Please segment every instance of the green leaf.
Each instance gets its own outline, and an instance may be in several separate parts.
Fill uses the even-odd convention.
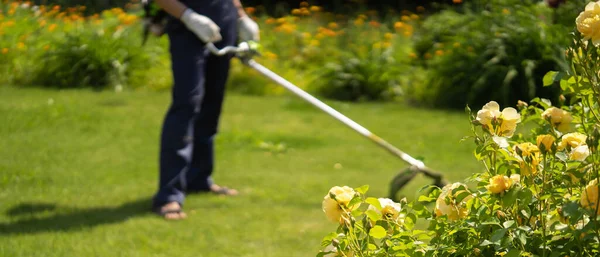
[[[516,249],[512,249],[505,255],[503,256],[506,257],[520,257],[521,255],[521,251]]]
[[[381,210],[381,208],[382,208],[378,199],[373,197],[369,197],[364,201],[367,203],[371,205],[377,209],[377,210]]]
[[[564,152],[557,152],[555,155],[557,158],[563,162],[565,162],[569,160],[569,159],[568,155]]]
[[[353,208],[354,206],[358,204],[359,206],[362,201],[361,197],[359,196],[355,196],[348,204],[348,208]]]
[[[382,227],[378,225],[376,225],[369,231],[369,235],[373,237],[373,238],[380,239],[386,236],[386,230]]]
[[[461,192],[456,195],[455,194],[455,199],[457,203],[459,203],[463,201],[467,196],[472,195],[467,191],[463,191]]]
[[[502,203],[503,207],[510,207],[515,204],[516,201],[519,195],[519,191],[517,187],[515,186],[513,186],[509,191],[505,193],[502,199],[503,200]]]
[[[520,243],[524,246],[527,244],[527,234],[520,230],[516,230],[515,233]]]
[[[338,234],[334,232],[332,232],[323,238],[321,245],[322,246],[324,247],[330,244],[332,240],[338,237]]]
[[[524,188],[518,192],[519,206],[521,206],[521,207],[529,205],[532,201],[533,196],[533,192],[528,188]]]
[[[375,222],[381,219],[380,214],[379,214],[374,210],[367,210],[365,213],[369,219],[373,221],[374,222]]]
[[[502,240],[505,236],[507,231],[507,229],[502,228],[502,229],[495,230],[490,239],[492,243],[496,245],[500,245]]]
[[[484,240],[480,245],[480,246],[484,246],[493,245],[493,243],[488,240]]]
[[[368,244],[368,249],[371,250],[376,250],[377,248],[377,246],[371,243]]]
[[[543,86],[550,86],[554,84],[555,82],[560,81],[564,74],[561,72],[551,71],[547,73],[546,73],[543,78]]]
[[[509,228],[515,225],[515,221],[514,220],[510,220],[508,221],[507,221],[503,223],[503,227],[508,229]]]
[[[582,215],[583,214],[581,210],[580,205],[576,202],[569,202],[563,206],[562,211],[563,216],[567,217],[570,221],[571,222],[577,222],[577,221]]]
[[[530,102],[540,104],[543,109],[546,109],[552,106],[552,104],[550,100],[549,99],[539,98],[535,98]]]
[[[419,202],[429,203],[434,201],[437,199],[423,195],[420,195],[418,199]]]
[[[363,186],[356,188],[355,187],[355,191],[359,193],[365,195],[369,188],[369,185],[363,185]]]
[[[411,229],[413,229],[417,219],[416,215],[412,213],[410,213],[406,215],[404,223],[405,227],[410,230]]]

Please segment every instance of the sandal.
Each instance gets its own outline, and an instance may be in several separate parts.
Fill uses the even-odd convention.
[[[208,192],[219,195],[232,196],[238,195],[238,191],[234,189],[231,189],[227,187],[216,186],[216,185],[212,187],[211,188]]]
[[[168,203],[164,205],[159,207],[154,207],[153,212],[162,217],[168,220],[180,220],[186,218],[187,216],[183,211],[183,210],[179,204],[177,204],[177,208],[173,208],[169,207],[167,207],[173,203]],[[169,214],[177,214],[176,217],[170,217],[171,215]]]
[[[190,194],[201,193],[209,193],[224,196],[234,196],[239,194],[237,190],[226,187],[215,185],[213,185],[209,187],[211,188],[206,189],[196,190],[190,190],[189,192]]]

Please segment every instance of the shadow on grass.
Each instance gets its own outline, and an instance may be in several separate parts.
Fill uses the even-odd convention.
[[[5,223],[0,223],[0,236],[15,234],[31,234],[47,232],[66,231],[84,229],[101,225],[122,222],[130,218],[150,214],[151,198],[143,198],[114,207],[102,207],[82,209],[76,209],[66,206],[57,206],[56,204],[42,203],[22,203],[8,210],[6,215],[17,219],[13,222]]]

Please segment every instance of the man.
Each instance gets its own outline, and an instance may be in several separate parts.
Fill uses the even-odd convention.
[[[169,38],[174,85],[172,91],[172,102],[164,121],[161,138],[159,188],[153,200],[153,211],[169,220],[183,219],[187,216],[182,210],[185,193],[208,192],[225,195],[236,195],[238,191],[214,184],[211,178],[214,158],[213,151],[213,139],[216,134],[231,57],[219,57],[212,55],[203,45],[209,42],[214,43],[219,48],[231,45],[235,45],[237,41],[259,40],[259,27],[245,12],[239,0],[155,0],[156,4],[171,16],[166,31]]]

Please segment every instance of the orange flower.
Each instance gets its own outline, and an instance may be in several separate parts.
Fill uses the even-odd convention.
[[[3,48],[2,50],[2,54],[7,54],[9,52],[8,48]]]
[[[395,30],[397,31],[401,30],[404,26],[404,23],[402,22],[395,22],[394,25]]]
[[[333,37],[337,35],[338,34],[334,31],[333,30],[322,27],[319,27],[318,30],[319,33],[327,36]]]
[[[373,20],[369,22],[369,25],[376,28],[378,28],[382,25],[378,22]]]
[[[303,13],[299,10],[301,9],[293,9],[291,13],[292,13],[292,15],[298,16],[302,14]]]
[[[305,16],[309,16],[311,14],[309,10],[307,8],[303,7],[299,10],[301,11],[301,15]]]
[[[52,25],[49,25],[48,29],[51,33],[52,32],[56,29],[57,25],[55,24],[50,24]]]
[[[328,25],[329,28],[332,29],[337,29],[339,27],[337,23],[333,22],[330,22]]]
[[[277,59],[278,56],[274,53],[270,52],[267,52],[263,55],[267,58],[272,60]]]
[[[310,9],[310,11],[314,12],[318,12],[321,11],[321,7],[317,6],[311,6]]]
[[[301,7],[308,7],[309,5],[309,3],[305,1],[302,1],[300,4]]]
[[[256,9],[253,7],[246,7],[245,10],[246,13],[250,15],[255,13]]]
[[[384,37],[386,40],[390,40],[393,39],[394,34],[393,36],[393,34],[388,32],[389,33],[385,33],[384,36]]]
[[[360,18],[359,18],[355,20],[354,23],[356,26],[360,26],[364,24],[364,20]]]
[[[459,4],[462,3],[462,0],[453,0],[454,5],[455,4]]]
[[[283,24],[274,29],[276,30],[274,31],[283,32],[289,34],[293,33],[296,29],[296,25],[292,24]]]

